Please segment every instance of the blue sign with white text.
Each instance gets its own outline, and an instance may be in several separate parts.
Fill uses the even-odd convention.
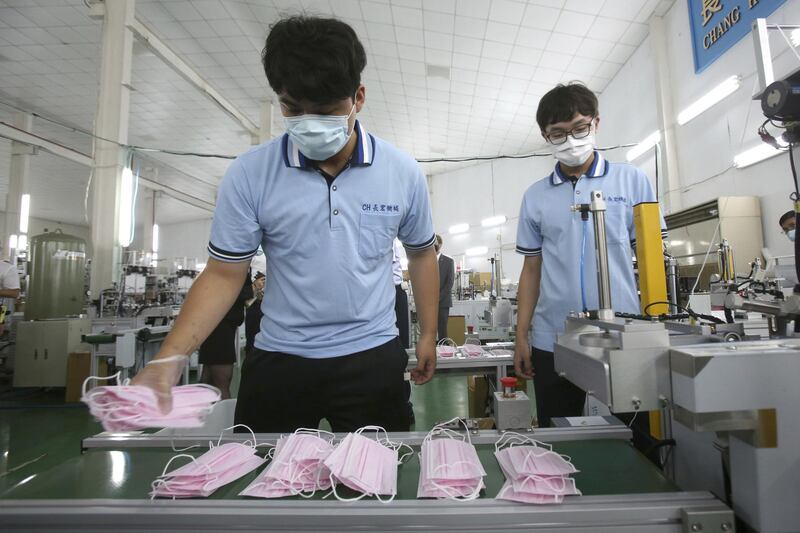
[[[688,0],[689,14],[692,37],[695,73],[701,72],[745,36],[750,34],[752,30],[752,22],[757,18],[766,18],[787,0]]]

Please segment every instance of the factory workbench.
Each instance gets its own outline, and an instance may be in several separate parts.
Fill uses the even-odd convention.
[[[135,531],[177,529],[189,531],[272,530],[364,530],[401,531],[435,528],[442,530],[490,530],[522,528],[538,531],[590,531],[683,532],[689,520],[732,521],[731,511],[709,493],[682,493],[629,444],[629,429],[620,426],[609,428],[556,428],[534,431],[535,438],[552,443],[556,451],[569,455],[580,472],[574,475],[583,497],[568,497],[562,505],[530,506],[492,499],[505,481],[493,454],[498,431],[473,432],[473,440],[487,475],[485,492],[478,501],[460,502],[415,499],[420,465],[416,456],[398,468],[398,498],[387,505],[368,498],[351,504],[323,498],[321,493],[308,501],[299,497],[270,500],[244,498],[236,495],[259,473],[260,469],[222,488],[206,500],[149,500],[150,484],[174,454],[171,447],[181,448],[195,443],[204,446],[187,452],[199,456],[214,436],[171,437],[152,435],[101,435],[84,440],[85,453],[51,469],[8,481],[7,488],[0,496],[0,520],[4,531],[29,530],[85,530],[113,525],[115,530]],[[394,433],[391,438],[409,443],[417,450],[426,433]],[[245,441],[250,434],[227,434],[222,441]],[[259,442],[274,442],[278,435],[257,435]],[[691,516],[703,517],[686,519],[687,509]]]

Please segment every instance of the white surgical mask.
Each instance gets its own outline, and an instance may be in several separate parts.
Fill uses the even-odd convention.
[[[589,158],[593,152],[595,147],[595,133],[593,131],[585,137],[580,139],[575,139],[572,135],[568,135],[565,142],[559,145],[553,145],[553,156],[560,162],[569,167],[577,167],[585,163]]]
[[[790,229],[792,230],[787,231],[786,234],[789,240],[793,242],[795,241],[795,234],[796,230],[794,229]]]
[[[284,118],[286,129],[292,141],[304,156],[312,160],[319,161],[327,160],[343,149],[353,132],[349,129],[349,119],[355,108],[355,103],[348,115],[327,115],[307,114]]]

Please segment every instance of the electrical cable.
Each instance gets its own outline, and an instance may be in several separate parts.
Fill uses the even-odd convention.
[[[717,224],[713,235],[709,243],[709,246],[706,253],[700,269],[697,275],[696,280],[690,292],[688,301],[691,302],[691,299],[695,292],[700,281],[701,276],[707,262],[710,253],[715,243],[716,237],[719,231],[721,223],[721,218]],[[688,303],[686,308],[691,307],[691,303]]]

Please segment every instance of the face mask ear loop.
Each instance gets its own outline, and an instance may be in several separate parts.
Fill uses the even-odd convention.
[[[171,438],[170,443],[172,451],[178,453],[186,451],[195,448],[202,446],[198,444],[193,445],[180,449],[175,448],[174,442],[174,438]]]
[[[168,461],[159,477],[160,478],[168,477],[167,470],[173,461],[178,458],[183,457],[187,457],[191,459],[195,463],[205,468],[211,473],[211,469],[206,465],[202,463],[199,463],[195,457],[188,454],[180,454],[174,456]]]
[[[375,498],[383,504],[387,504],[392,502],[395,498],[397,494],[392,494],[387,500],[382,499],[380,495],[376,493]]]
[[[121,374],[121,371],[118,371],[117,373],[111,376],[104,377],[100,376],[90,376],[85,379],[82,385],[82,398],[86,397],[87,391],[87,385],[90,380],[107,380],[116,379],[118,380]]]
[[[337,500],[344,502],[350,502],[357,501],[362,499],[367,495],[363,492],[359,497],[351,498],[343,498],[339,496],[336,490],[336,484],[334,481],[333,474],[329,474],[329,478],[331,482],[331,492],[327,494],[324,498],[326,498],[332,494],[336,497]]]
[[[244,424],[234,424],[236,425],[223,429],[221,433],[218,441],[216,446],[219,446],[224,435],[224,431],[232,430],[238,427],[246,428],[251,434],[253,438],[252,445],[248,446],[255,450],[257,446],[257,443],[254,431],[248,426]],[[244,441],[245,446],[248,441]]]

